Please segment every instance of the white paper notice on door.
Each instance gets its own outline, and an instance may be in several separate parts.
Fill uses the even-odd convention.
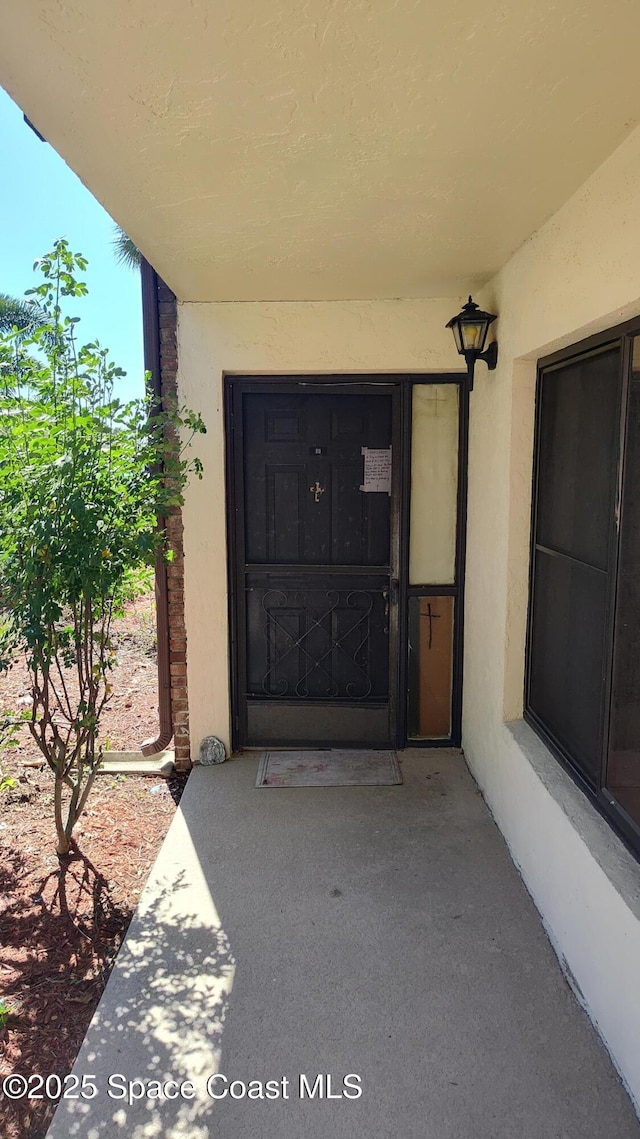
[[[366,493],[384,493],[391,494],[392,452],[392,448],[381,449],[362,447],[361,452],[364,458],[364,480],[359,489]]]

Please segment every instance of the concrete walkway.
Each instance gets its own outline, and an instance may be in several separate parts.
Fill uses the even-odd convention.
[[[547,1139],[639,1139],[640,1125],[602,1045],[564,980],[538,917],[461,757],[453,752],[407,752],[402,754],[403,787],[382,788],[254,789],[257,759],[238,759],[216,768],[195,768],[75,1067],[78,1077],[94,1077],[96,1097],[62,1102],[49,1133],[50,1139],[160,1139]],[[238,1081],[271,1080],[273,1098],[212,1100],[206,1093],[207,1079],[216,1072]],[[342,1092],[344,1075],[360,1076],[361,1098],[326,1098],[300,1098],[300,1074],[312,1089],[317,1075],[331,1075],[331,1094]],[[143,1081],[191,1080],[178,1099],[171,1083],[162,1099],[134,1097],[160,1089]],[[219,1078],[209,1089],[219,1095],[227,1085]]]

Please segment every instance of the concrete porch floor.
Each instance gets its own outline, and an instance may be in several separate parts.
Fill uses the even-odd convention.
[[[404,786],[383,788],[254,789],[258,758],[238,758],[221,766],[194,770],[73,1071],[93,1076],[99,1093],[91,1100],[64,1100],[49,1131],[49,1139],[166,1137],[170,1139],[554,1139],[629,1139],[640,1136],[640,1125],[602,1044],[565,981],[537,914],[461,756],[451,751],[401,752]],[[205,1093],[207,1078],[217,1072],[237,1081],[289,1079],[288,1098],[214,1101]],[[196,1098],[119,1100],[124,1083],[113,1075],[129,1080],[191,1080]],[[331,1073],[335,1095],[347,1073],[361,1076],[360,1099],[299,1099],[299,1074],[313,1082],[318,1073]]]

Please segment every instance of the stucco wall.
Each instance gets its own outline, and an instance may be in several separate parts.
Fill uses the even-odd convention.
[[[542,355],[640,313],[640,215],[636,204],[640,179],[640,131],[636,131],[553,218],[516,253],[478,299],[501,316],[496,329],[500,347],[499,369],[491,375],[479,364],[471,404],[463,742],[468,761],[507,840],[554,942],[636,1101],[640,1101],[640,871],[636,863],[521,719],[528,562],[535,360]],[[458,307],[458,300],[290,303],[185,304],[178,311],[181,397],[204,414],[209,434],[197,446],[205,467],[205,479],[190,488],[185,506],[186,612],[190,653],[188,670],[193,755],[203,734],[214,733],[229,741],[228,670],[222,397],[223,373],[422,371],[456,370],[459,364],[445,322]]]
[[[510,730],[504,723],[522,716],[524,644],[527,601],[535,370],[537,358],[640,313],[640,218],[637,189],[640,184],[640,132],[636,131],[549,222],[513,256],[482,294],[481,300],[501,317],[496,327],[500,354],[497,372],[489,375],[479,366],[470,411],[469,497],[463,735],[464,751],[560,952],[565,959],[636,1101],[640,1101],[640,868],[523,723]]]
[[[446,322],[460,306],[460,298],[432,300],[269,303],[187,303],[179,306],[180,398],[203,414],[208,434],[197,439],[197,452],[204,465],[204,479],[190,486],[184,509],[185,541],[185,604],[189,650],[188,676],[192,753],[195,759],[201,737],[213,733],[230,743],[224,480],[223,374],[434,372],[461,370]]]

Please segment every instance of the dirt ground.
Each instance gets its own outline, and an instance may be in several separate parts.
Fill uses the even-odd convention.
[[[16,747],[0,749],[0,772],[16,780],[14,788],[0,792],[0,1018],[5,1002],[10,1018],[0,1030],[0,1083],[7,1074],[64,1076],[69,1072],[105,984],[142,889],[174,813],[185,783],[185,776],[169,778],[99,774],[86,809],[74,832],[75,842],[71,857],[61,861],[56,855],[52,808],[53,780],[27,730]],[[114,697],[104,715],[102,738],[108,749],[136,750],[144,739],[153,735],[157,725],[157,679],[155,653],[155,617],[152,594],[133,603],[117,628],[119,663],[113,674]],[[0,1134],[3,1139],[42,1139],[54,1109],[46,1098],[12,1102],[0,1097]],[[0,709],[22,710],[28,703],[28,675],[22,661],[0,677]]]

